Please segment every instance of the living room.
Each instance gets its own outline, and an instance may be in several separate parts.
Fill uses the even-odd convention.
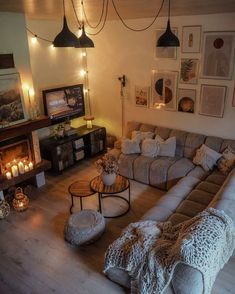
[[[234,148],[235,81],[234,72],[235,28],[235,5],[234,1],[185,1],[170,1],[170,24],[180,43],[179,47],[156,47],[157,41],[167,27],[169,1],[144,1],[65,1],[65,14],[70,30],[78,36],[80,32],[73,4],[79,21],[84,20],[86,33],[94,43],[94,48],[57,48],[52,46],[53,41],[62,29],[63,21],[63,1],[27,1],[23,4],[13,0],[0,1],[0,55],[8,56],[0,64],[13,63],[9,68],[1,67],[1,78],[12,73],[20,75],[25,119],[9,126],[3,124],[0,131],[1,143],[11,138],[12,128],[22,136],[32,127],[32,123],[44,116],[38,128],[33,129],[29,139],[35,144],[58,134],[58,124],[51,125],[51,119],[45,116],[45,100],[42,92],[83,84],[84,114],[70,120],[72,128],[80,128],[85,125],[83,132],[93,133],[95,125],[105,129],[106,141],[96,155],[77,162],[59,173],[44,172],[41,166],[33,176],[38,188],[16,180],[21,177],[25,180],[27,172],[14,178],[13,169],[10,175],[16,183],[15,187],[22,187],[29,200],[28,209],[20,213],[15,210],[10,200],[10,214],[0,221],[1,240],[0,245],[1,266],[0,275],[0,293],[105,293],[128,293],[126,289],[119,285],[116,272],[109,280],[104,274],[104,255],[109,245],[120,236],[123,229],[131,223],[139,221],[158,202],[173,196],[169,193],[181,185],[174,181],[176,172],[182,178],[190,176],[192,159],[185,170],[185,150],[190,146],[193,150],[203,143],[221,154],[229,146]],[[174,135],[177,139],[178,153],[182,142],[184,157],[184,171],[169,161],[168,180],[163,188],[151,174],[154,170],[153,158],[143,161],[130,154],[121,157],[119,169],[122,176],[130,179],[125,187],[124,195],[130,189],[130,199],[102,199],[102,191],[82,199],[83,209],[97,211],[101,199],[103,216],[123,215],[117,218],[105,218],[105,228],[103,234],[94,243],[84,246],[74,246],[64,240],[64,229],[70,216],[80,212],[80,197],[72,197],[69,192],[69,186],[78,180],[90,181],[99,175],[95,164],[102,154],[105,144],[112,149],[114,140],[119,140],[127,134],[127,125],[130,131],[153,132],[165,140]],[[217,61],[213,50],[208,53],[207,42],[211,37],[221,41],[221,34],[231,41],[223,52],[228,62],[226,74],[207,74],[205,68],[206,60]],[[235,260],[232,255],[217,277],[211,293],[234,293]],[[190,83],[182,78],[182,66],[188,62],[194,62],[194,71]],[[199,282],[195,282],[195,289],[180,288],[168,289],[163,293],[199,293]],[[107,20],[103,29],[97,34],[104,21],[105,12],[98,28],[93,28],[87,24],[83,10],[93,26],[98,23],[102,10],[106,11],[108,5]],[[1,196],[8,200],[12,188],[4,174],[4,183]],[[165,94],[168,77],[174,85],[169,87],[173,94],[172,103],[168,103]],[[193,50],[186,36],[191,33],[195,34]],[[187,145],[187,138],[193,133],[201,135]],[[115,4],[125,24],[132,29],[127,29],[114,11]],[[218,185],[222,187],[234,170],[231,170]],[[46,163],[44,168],[48,170],[50,164],[41,149],[42,157]],[[200,183],[196,181],[186,184],[195,190]],[[212,92],[216,101],[208,101],[207,92]],[[140,91],[145,93],[144,102],[139,102]],[[160,128],[180,131],[166,134]],[[86,123],[93,124],[93,128],[87,130]],[[215,137],[222,138],[220,143],[213,141]],[[160,11],[151,27],[146,29]],[[127,123],[136,121],[139,125],[132,125]],[[35,168],[28,173],[35,171],[36,162],[31,161]],[[162,94],[158,93],[159,80]],[[220,41],[215,47],[222,48]],[[234,222],[235,217],[228,213]],[[74,204],[70,213],[72,199]],[[190,99],[183,99],[189,95]]]

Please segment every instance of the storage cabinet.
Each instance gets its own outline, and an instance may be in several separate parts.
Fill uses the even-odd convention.
[[[43,158],[51,161],[52,165],[52,169],[57,172],[63,171],[64,169],[73,165],[80,160],[84,158],[88,158],[98,154],[104,152],[105,148],[106,136],[106,129],[103,127],[95,126],[91,129],[87,129],[85,125],[76,129],[76,134],[66,137],[60,139],[50,138],[44,139],[40,141],[41,154]]]

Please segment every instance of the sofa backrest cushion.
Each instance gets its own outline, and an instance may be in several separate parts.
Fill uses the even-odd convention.
[[[171,130],[169,137],[176,137],[176,149],[175,156],[179,157],[183,157],[184,153],[184,149],[186,138],[188,133],[184,131],[178,130]]]
[[[222,153],[228,146],[233,147],[231,148],[235,150],[235,140],[230,140],[226,139],[224,140],[223,141],[223,142],[221,146],[220,152]]]
[[[137,122],[136,122],[131,121],[127,122],[125,129],[125,136],[130,139],[131,139],[131,137],[132,131],[137,130],[139,130],[141,123]]]
[[[161,138],[165,140],[168,139],[171,131],[171,129],[163,127],[157,127],[155,130],[155,134],[158,134]]]
[[[211,136],[207,136],[205,141],[204,144],[210,148],[216,151],[217,152],[219,152],[220,151],[223,140],[222,138]]]
[[[196,151],[204,142],[206,137],[207,136],[194,133],[188,133],[185,141],[184,150],[184,157],[188,158],[189,159],[193,159],[196,153]]]
[[[142,132],[150,132],[154,133],[156,126],[148,124],[141,124],[140,127],[139,131],[140,130]]]

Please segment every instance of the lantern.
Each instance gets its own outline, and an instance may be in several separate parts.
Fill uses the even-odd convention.
[[[8,203],[6,203],[8,202],[4,200],[0,200],[0,219],[3,219],[9,215],[10,211],[10,207]]]
[[[29,205],[29,201],[28,197],[24,194],[22,188],[18,187],[15,192],[15,198],[13,200],[13,206],[15,210],[20,212],[25,210],[27,209]]]

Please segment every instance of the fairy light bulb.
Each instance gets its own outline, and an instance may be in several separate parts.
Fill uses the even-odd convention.
[[[33,44],[37,43],[37,35],[34,35],[31,39],[31,41]]]
[[[55,48],[53,44],[51,44],[50,47],[51,50],[54,50]]]
[[[30,88],[29,90],[29,94],[31,97],[35,95],[35,92],[33,88]]]
[[[86,72],[83,68],[81,71],[80,69],[80,74],[81,76],[85,76],[87,74],[87,70]]]
[[[86,52],[82,52],[81,55],[82,57],[86,57],[87,53],[86,55]]]
[[[22,89],[28,91],[29,91],[29,85],[26,83],[25,82],[22,86]]]

